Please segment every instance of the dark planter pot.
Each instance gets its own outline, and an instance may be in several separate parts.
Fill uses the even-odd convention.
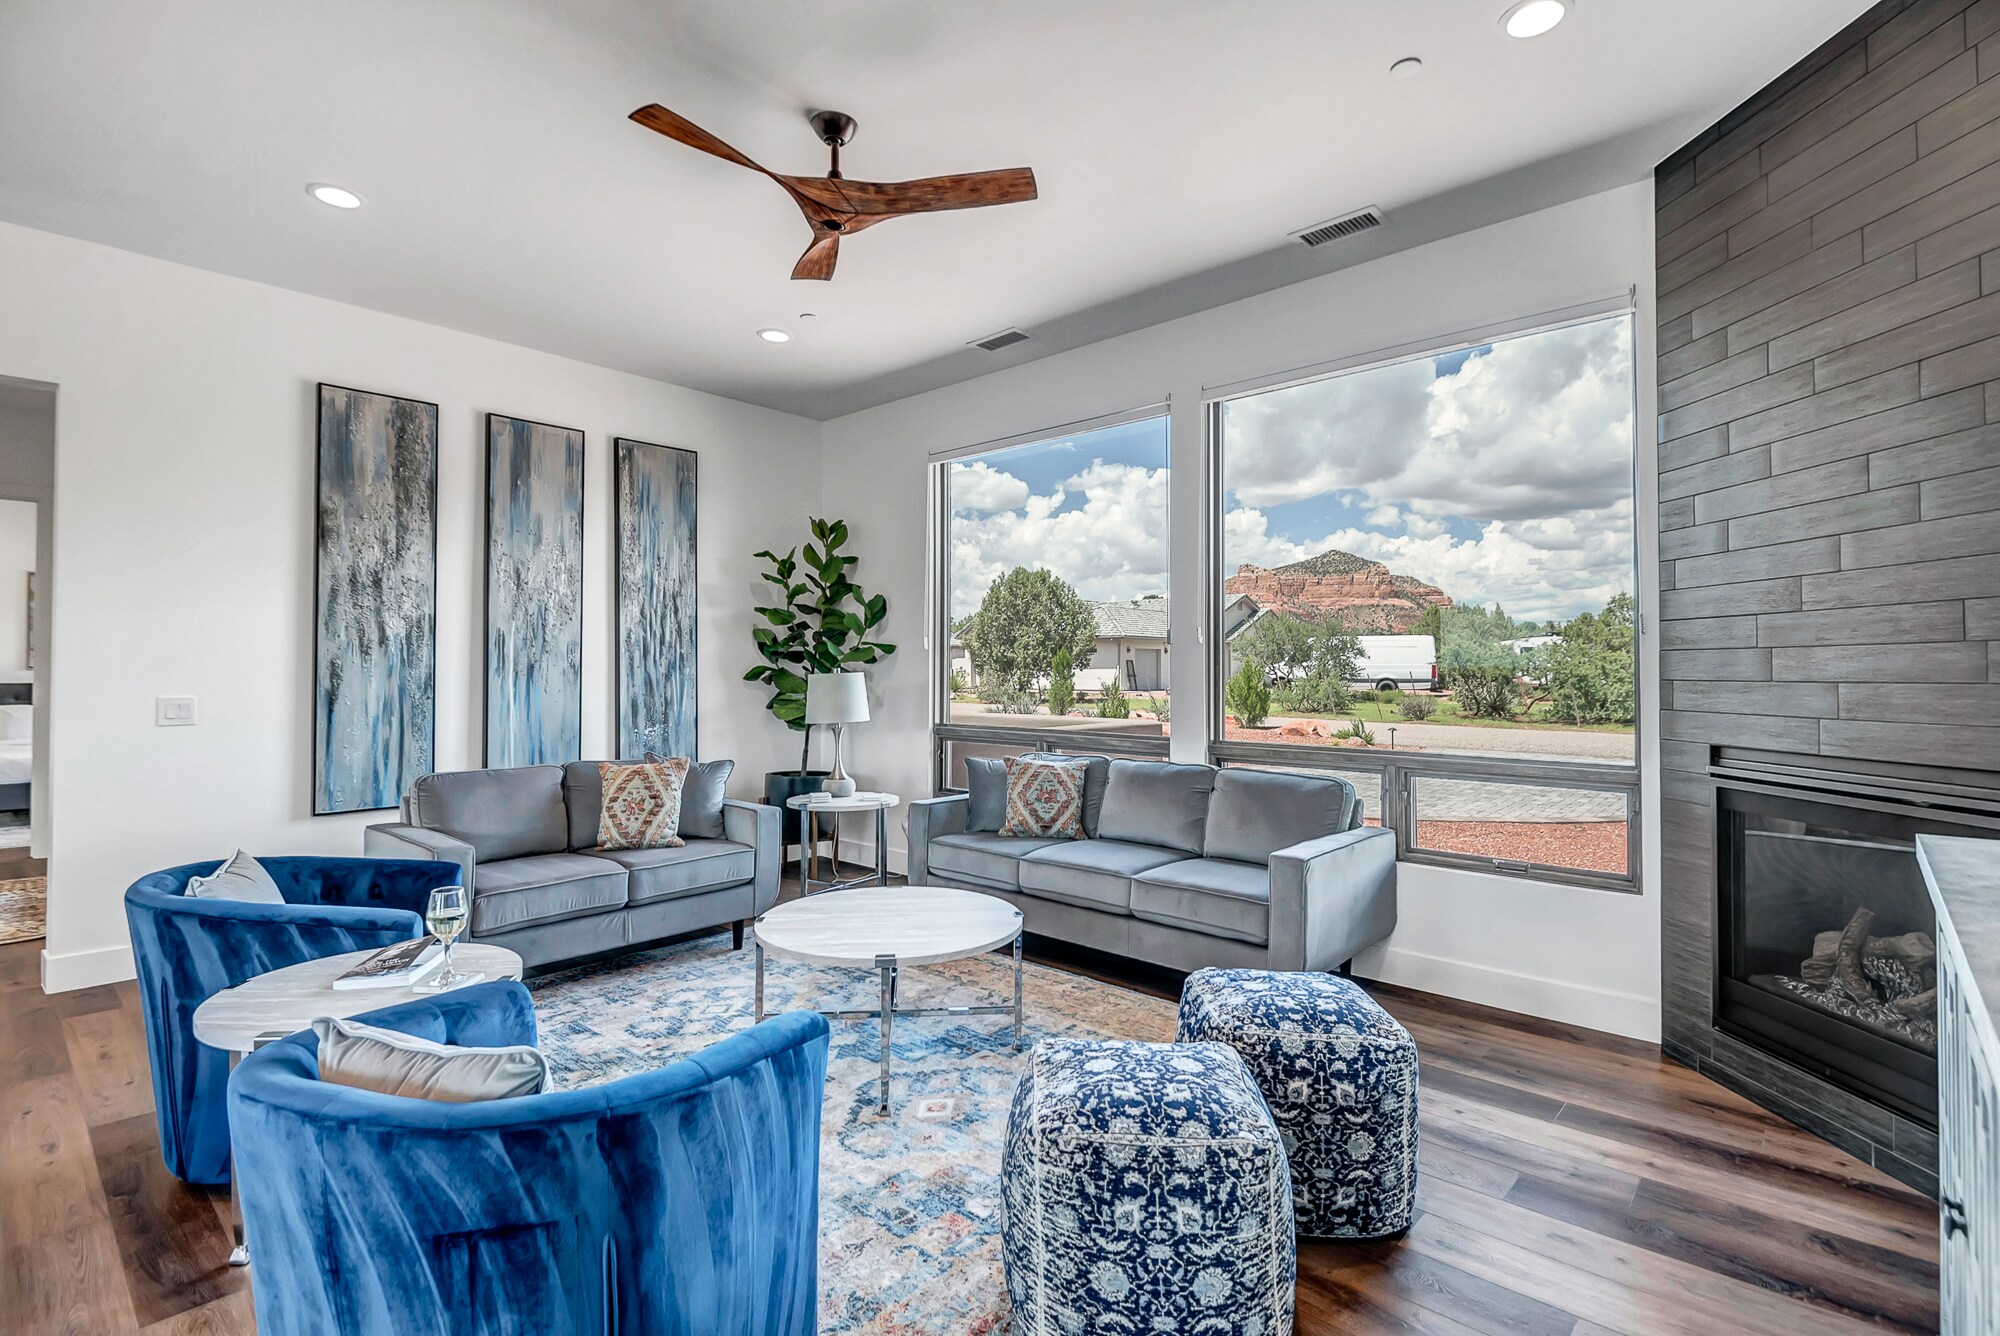
[[[764,803],[781,809],[781,847],[799,842],[800,814],[785,807],[786,801],[795,796],[821,791],[830,772],[826,771],[767,772],[764,778]]]

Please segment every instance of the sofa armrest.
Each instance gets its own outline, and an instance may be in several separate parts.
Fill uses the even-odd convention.
[[[969,795],[960,793],[936,798],[914,800],[909,805],[906,858],[907,883],[914,886],[926,884],[928,880],[928,845],[931,839],[950,834],[963,833],[967,828],[969,813]]]
[[[1335,970],[1362,949],[1388,937],[1396,923],[1396,838],[1391,830],[1363,827],[1297,844],[1273,853],[1269,861],[1271,901],[1269,931],[1271,967],[1282,970]]]
[[[364,833],[364,852],[373,857],[455,862],[459,867],[461,883],[470,895],[476,895],[475,879],[476,853],[472,845],[442,832],[403,823],[383,823],[367,827]]]
[[[775,806],[726,799],[723,805],[724,838],[752,846],[754,850],[754,916],[762,914],[776,903],[782,874],[781,812]]]

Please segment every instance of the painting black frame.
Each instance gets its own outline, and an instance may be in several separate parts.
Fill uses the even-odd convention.
[[[626,610],[624,592],[624,528],[627,518],[622,499],[625,495],[626,447],[669,451],[686,456],[696,503],[690,526],[692,540],[689,561],[690,578],[694,591],[694,614],[691,619],[687,659],[690,677],[689,695],[694,707],[694,721],[688,730],[689,746],[685,749],[690,760],[700,760],[699,743],[699,452],[685,447],[666,446],[627,437],[613,437],[612,545],[614,553],[613,588],[614,600],[613,633],[615,668],[614,747],[618,754],[636,756],[643,748],[627,748],[627,667],[624,640]]]
[[[428,751],[432,767],[436,762],[438,570],[438,483],[441,448],[442,409],[437,402],[327,382],[317,382],[312,404],[314,424],[314,483],[312,495],[313,559],[312,640],[310,698],[313,737],[308,759],[312,815],[316,817],[397,809],[401,799],[380,807],[322,808],[320,804],[321,713],[320,646],[325,546],[321,525],[320,500],[324,488],[325,400],[328,390],[417,404],[431,410],[433,421],[429,478],[431,533],[430,556],[431,578],[431,701]]]
[[[584,643],[585,639],[582,603],[587,583],[588,530],[587,525],[588,436],[585,430],[490,411],[484,415],[483,444],[485,474],[482,529],[481,710],[480,723],[482,766],[492,766],[491,703],[492,672],[493,490],[493,428],[496,420],[519,423],[565,433],[573,433],[579,438],[581,455],[578,479],[579,548],[577,593],[578,597],[577,699],[576,706],[578,755],[569,760],[583,759]]]

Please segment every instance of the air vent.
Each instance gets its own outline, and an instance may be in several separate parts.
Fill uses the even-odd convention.
[[[1289,234],[1309,247],[1317,247],[1355,234],[1382,226],[1386,218],[1378,207],[1371,206],[1350,214]]]
[[[1015,328],[1011,328],[972,342],[970,346],[991,352],[1000,350],[1027,341],[1031,336]]]

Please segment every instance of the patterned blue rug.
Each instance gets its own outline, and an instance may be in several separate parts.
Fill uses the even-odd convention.
[[[890,1114],[876,1114],[879,1030],[874,1022],[833,1022],[821,1151],[820,1328],[823,1333],[869,1333],[884,1336],[992,1336],[1010,1330],[999,1248],[998,1170],[1007,1112],[1025,1056],[1013,1052],[1011,1019],[1005,1016],[909,1018],[894,1027]],[[753,1023],[753,956],[721,936],[533,981],[543,1047],[562,1087],[587,1086],[639,1072],[692,1053]],[[1047,1037],[1173,1039],[1173,1003],[1032,963],[1027,967],[1025,1048]],[[1002,956],[903,970],[898,999],[912,1006],[1011,1003],[1012,965]],[[869,1007],[876,1004],[875,974],[773,961],[767,962],[767,1005],[772,1013],[790,1007]]]

